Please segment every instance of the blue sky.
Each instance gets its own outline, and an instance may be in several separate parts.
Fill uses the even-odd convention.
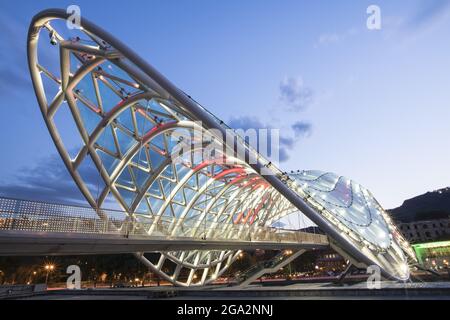
[[[369,188],[386,208],[396,207],[406,199],[425,192],[450,185],[450,89],[450,0],[346,1],[180,1],[23,1],[2,0],[0,4],[0,91],[2,98],[0,113],[0,193],[38,199],[62,201],[82,198],[57,155],[40,113],[31,85],[26,64],[26,33],[31,17],[41,9],[79,4],[82,14],[121,39],[181,88],[221,118],[235,126],[256,125],[281,128],[285,154],[282,166],[286,169],[317,169],[339,173],[354,179]],[[374,32],[366,28],[366,9],[371,3],[381,7],[382,29]]]

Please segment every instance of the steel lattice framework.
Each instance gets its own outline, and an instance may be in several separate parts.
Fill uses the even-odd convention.
[[[335,246],[342,254],[358,263],[380,265],[384,276],[405,280],[409,274],[405,252],[412,257],[409,246],[397,231],[387,215],[369,193],[355,184],[348,192],[353,197],[364,195],[368,198],[366,205],[377,211],[378,220],[365,219],[362,224],[347,223],[335,206],[320,202],[301,176],[285,174],[247,145],[241,137],[235,136],[233,145],[228,145],[221,134],[210,134],[209,128],[224,134],[227,126],[175,86],[123,44],[96,25],[83,18],[81,28],[69,30],[66,25],[67,14],[61,10],[53,9],[39,13],[31,22],[28,38],[28,52],[29,66],[38,102],[52,138],[69,172],[87,200],[101,218],[107,218],[104,204],[113,198],[126,213],[130,221],[151,222],[147,234],[158,234],[158,220],[164,217],[175,217],[170,228],[172,235],[183,234],[187,228],[193,238],[214,238],[215,228],[202,228],[204,222],[227,225],[235,233],[235,225],[251,225],[241,237],[251,237],[251,231],[263,226],[269,226],[283,217],[299,210],[317,224],[334,240]],[[160,252],[157,260],[151,260],[142,253],[136,253],[137,257],[160,276],[177,285],[205,285],[220,276],[238,256],[239,251],[196,251]],[[369,239],[362,229],[369,229],[379,223],[390,241],[380,246]],[[256,164],[234,159],[230,163],[227,149],[235,150],[237,145],[242,146],[247,156],[254,156]],[[364,211],[362,198],[361,203],[351,202],[339,207],[347,213],[354,209]],[[202,157],[205,146],[215,144],[215,156],[207,161]],[[178,147],[188,140],[191,153],[174,156]],[[339,176],[328,188],[320,191],[332,192],[338,189],[341,180]],[[313,175],[309,184],[323,185],[321,175]],[[66,126],[68,118],[75,126],[70,130]],[[271,175],[260,175],[262,169],[270,170]],[[203,134],[196,139],[199,130]]]

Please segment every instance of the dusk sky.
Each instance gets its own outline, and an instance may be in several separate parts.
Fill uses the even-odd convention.
[[[405,199],[450,185],[450,0],[359,1],[205,1],[23,1],[1,0],[0,8],[0,92],[2,99],[0,111],[0,194],[16,197],[60,202],[82,199],[58,155],[43,120],[31,85],[26,58],[26,34],[31,17],[41,10],[54,7],[65,8],[71,4],[80,5],[82,15],[107,30],[127,44],[174,83],[226,122],[235,127],[254,126],[280,128],[285,153],[281,165],[285,170],[312,169],[336,172],[358,181],[370,190],[385,208],[398,207]],[[375,4],[381,8],[382,30],[370,30],[366,28],[367,6]]]

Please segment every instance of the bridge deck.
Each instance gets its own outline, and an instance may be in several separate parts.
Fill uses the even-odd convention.
[[[116,235],[101,235],[85,234],[63,233],[46,233],[7,231],[0,231],[0,256],[78,255],[91,254],[113,254],[137,252],[167,251],[190,250],[223,250],[230,249],[240,250],[247,250],[264,249],[268,250],[301,249],[310,249],[327,247],[326,243],[303,242],[299,243],[291,242],[250,241],[238,240],[207,240],[188,238],[175,238],[132,236],[128,238]]]
[[[324,235],[245,224],[222,223],[210,221],[171,217],[139,217],[135,219],[126,218],[122,212],[103,210],[99,212],[91,208],[56,205],[28,201],[0,198],[0,256],[94,254],[103,254],[141,252],[190,250],[261,249],[310,249],[328,246],[328,239]]]

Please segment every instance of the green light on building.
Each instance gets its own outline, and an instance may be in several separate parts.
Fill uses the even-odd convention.
[[[435,242],[419,244],[412,245],[417,257],[420,264],[425,267],[430,268],[437,269],[441,268],[448,267],[450,260],[450,241],[443,241],[441,242]]]

